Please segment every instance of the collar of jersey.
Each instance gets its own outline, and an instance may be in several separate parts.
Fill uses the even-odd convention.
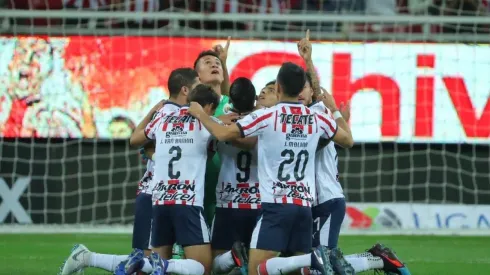
[[[306,107],[310,107],[320,102],[318,101],[311,101],[313,102]]]
[[[282,101],[276,104],[289,104],[298,105],[302,105],[302,103],[300,102],[294,102],[286,101]]]
[[[171,101],[167,101],[166,104],[171,104],[176,106],[180,108],[180,107],[184,107],[176,103]]]

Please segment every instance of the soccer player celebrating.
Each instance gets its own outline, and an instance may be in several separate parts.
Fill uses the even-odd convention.
[[[194,63],[194,69],[198,72],[201,82],[212,87],[215,92],[220,96],[220,100],[214,116],[218,117],[226,113],[224,109],[229,102],[228,91],[229,93],[229,78],[226,63],[230,42],[230,38],[229,36],[225,47],[218,45],[213,48],[213,50],[205,51],[199,54]],[[214,216],[216,201],[215,188],[217,184],[219,171],[221,163],[218,155],[216,154],[207,162],[206,173],[206,180],[204,208],[206,220],[210,223]]]
[[[247,274],[248,250],[243,244],[249,245],[254,227],[256,223],[260,206],[259,182],[257,172],[257,160],[256,139],[251,137],[253,144],[247,148],[245,143],[240,144],[241,149],[228,142],[217,142],[216,148],[221,160],[221,166],[216,193],[217,202],[215,215],[213,220],[211,244],[213,251],[213,273],[218,274],[226,274],[236,267],[240,267],[242,274]],[[256,95],[255,89],[251,81],[246,78],[238,78],[232,84],[230,90],[230,100],[233,105],[232,112],[241,116],[247,115],[253,111]]]
[[[278,101],[277,92],[276,94],[275,85],[276,81],[270,81],[270,82],[266,84],[264,88],[261,91],[257,99],[257,109],[262,108],[268,108],[274,106]]]
[[[212,261],[208,228],[203,216],[204,183],[205,169],[204,164],[207,158],[207,150],[212,137],[210,133],[202,126],[200,122],[188,113],[188,107],[184,106],[178,111],[160,116],[149,123],[144,131],[135,132],[132,137],[131,144],[137,146],[144,144],[149,139],[157,141],[154,157],[155,161],[155,167],[153,195],[153,214],[151,242],[154,251],[151,255],[153,266],[152,275],[163,275],[168,273],[187,274],[191,275],[210,274],[211,265]],[[204,106],[205,112],[210,115],[214,113],[219,103],[219,97],[210,86],[198,85],[189,95],[189,100],[198,102]],[[172,246],[176,242],[182,245],[187,259],[169,260],[172,255]]]
[[[151,214],[152,209],[151,190],[150,183],[153,177],[154,169],[154,162],[148,159],[147,166],[147,170],[138,185],[137,195],[135,203],[135,218],[133,232],[132,246],[134,250],[130,255],[116,255],[100,254],[89,251],[85,246],[81,244],[75,245],[70,256],[67,259],[61,268],[60,275],[68,275],[87,267],[95,267],[119,274],[131,274],[137,270],[141,270],[146,273],[152,272],[151,265],[147,259],[143,259],[143,251],[146,250],[149,255],[149,242],[151,230]],[[138,126],[134,132],[141,131],[155,115],[174,112],[187,102],[187,95],[193,88],[199,84],[199,79],[197,74],[192,68],[180,68],[171,72],[168,81],[168,86],[170,97],[162,107],[162,102],[154,106]],[[147,148],[155,147],[153,143],[147,143]]]
[[[271,108],[258,110],[240,120],[234,125],[224,126],[214,122],[198,104],[192,102],[189,112],[201,121],[206,128],[220,141],[232,140],[241,137],[258,136],[258,166],[261,200],[261,214],[251,238],[249,262],[249,274],[282,274],[308,267],[318,270],[323,274],[334,274],[322,246],[311,251],[312,243],[312,226],[311,205],[315,195],[314,162],[309,159],[314,156],[319,138],[326,138],[350,148],[353,144],[352,135],[338,127],[334,120],[322,114],[315,114],[306,107],[299,103],[298,97],[306,81],[305,71],[300,67],[290,62],[282,64],[277,77],[276,90],[281,102]],[[276,257],[282,251],[294,253],[298,256],[283,258]]]
[[[408,270],[390,249],[381,245],[377,244],[366,253],[344,256],[338,247],[338,242],[341,226],[345,216],[346,208],[345,198],[339,181],[337,152],[334,143],[321,144],[317,152],[315,161],[316,167],[316,200],[312,209],[314,224],[313,247],[320,245],[327,247],[330,260],[334,270],[338,274],[351,274],[379,268],[389,274],[410,274]],[[301,102],[315,112],[320,113],[327,113],[333,116],[339,126],[346,131],[350,132],[350,128],[347,123],[350,117],[350,104],[341,103],[339,110],[332,96],[325,90],[320,87],[316,74],[307,73],[307,80],[299,98]],[[298,51],[300,55],[310,67],[314,68],[311,57],[312,47],[308,35],[298,43]],[[323,90],[323,100],[314,101],[315,90]],[[310,72],[315,70],[310,68]]]

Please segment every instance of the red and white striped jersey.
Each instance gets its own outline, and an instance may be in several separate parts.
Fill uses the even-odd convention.
[[[178,111],[168,114],[162,116],[158,116],[146,127],[145,132],[148,138],[156,141],[156,146],[154,158],[155,164],[155,168],[153,180],[153,195],[152,199],[154,205],[171,205],[175,204],[203,206],[204,192],[204,181],[206,165],[208,144],[212,137],[210,133],[203,126],[201,122],[187,113],[188,106],[184,106]]]
[[[272,203],[293,204],[311,207],[315,194],[315,166],[314,159],[317,146],[320,137],[331,139],[336,134],[337,126],[333,119],[323,114],[316,114],[307,107],[299,103],[292,103],[282,102],[270,108],[258,110],[238,121],[237,125],[241,131],[243,137],[258,136],[258,169],[259,187],[262,203]]]
[[[260,200],[259,185],[257,163],[257,148],[247,151],[233,146],[226,142],[218,142],[216,146],[221,161],[221,165],[216,192],[217,207],[225,208],[256,209],[260,208]]]
[[[334,142],[330,142],[327,145],[316,153],[315,161],[316,179],[316,196],[315,205],[322,203],[335,198],[344,198],[343,190],[339,181],[338,164],[338,157]],[[316,113],[329,114],[329,109],[321,102],[316,102],[308,107]]]
[[[138,194],[141,192],[148,194],[152,194],[152,188],[154,187],[152,184],[152,180],[154,172],[154,161],[153,161],[149,159],[147,162],[147,168],[142,178],[138,184],[138,188],[137,193]],[[172,113],[177,111],[182,107],[172,102],[167,101],[163,106],[163,107],[158,110],[154,117],[155,118],[160,115],[163,115]]]

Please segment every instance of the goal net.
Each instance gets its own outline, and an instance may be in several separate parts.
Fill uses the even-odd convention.
[[[58,10],[56,5],[44,10],[2,10],[3,17],[0,50],[0,223],[42,225],[37,231],[71,225],[78,230],[88,225],[131,225],[137,184],[145,169],[136,150],[129,147],[128,139],[135,126],[156,102],[167,97],[167,79],[171,70],[180,67],[191,67],[198,54],[232,36],[227,65],[231,80],[241,76],[251,78],[258,92],[269,81],[274,80],[281,62],[289,61],[304,64],[297,53],[296,42],[310,28],[313,45],[313,58],[322,86],[331,91],[338,103],[351,101],[352,113],[350,121],[356,145],[350,150],[338,149],[340,177],[348,202],[345,230],[360,233],[391,231],[399,234],[467,229],[476,231],[490,228],[490,122],[489,33],[490,17],[408,15],[379,16],[357,15],[360,8],[342,9],[343,14],[326,15],[292,8],[295,1],[269,6],[232,5],[233,1],[201,1],[201,6],[191,6],[195,1],[185,1],[187,9],[209,9],[220,12],[219,3],[226,3],[223,13],[183,12],[181,7],[162,7],[151,1],[139,1],[118,7],[113,5],[99,6],[104,1],[86,1],[100,4],[84,10]]]

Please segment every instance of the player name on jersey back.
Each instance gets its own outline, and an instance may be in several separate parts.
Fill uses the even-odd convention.
[[[187,113],[188,107],[183,107],[175,112],[158,117],[151,123],[147,127],[145,131],[148,138],[156,141],[155,160],[155,167],[153,183],[153,203],[156,205],[170,205],[175,204],[203,206],[204,188],[205,165],[207,158],[207,148],[212,135],[203,127],[199,121]]]
[[[256,209],[260,208],[260,197],[257,164],[257,150],[243,150],[233,146],[227,142],[218,142],[216,148],[221,160],[221,167],[219,175],[218,184],[216,188],[217,207],[224,208]]]
[[[138,188],[137,195],[141,192],[149,194],[153,193],[152,192],[153,185],[152,184],[154,169],[154,162],[150,159],[148,160],[147,161],[147,167],[145,173],[142,178],[138,184]],[[182,107],[179,105],[171,102],[167,102],[153,115],[154,119],[156,119],[158,115],[159,116],[171,113],[179,110]]]
[[[337,126],[334,120],[326,115],[313,113],[310,109],[299,103],[280,103],[273,107],[256,111],[237,122],[243,137],[258,136],[258,176],[260,184],[259,188],[262,202],[295,204],[302,206],[311,206],[315,195],[315,153],[320,137],[331,139],[335,135]]]

